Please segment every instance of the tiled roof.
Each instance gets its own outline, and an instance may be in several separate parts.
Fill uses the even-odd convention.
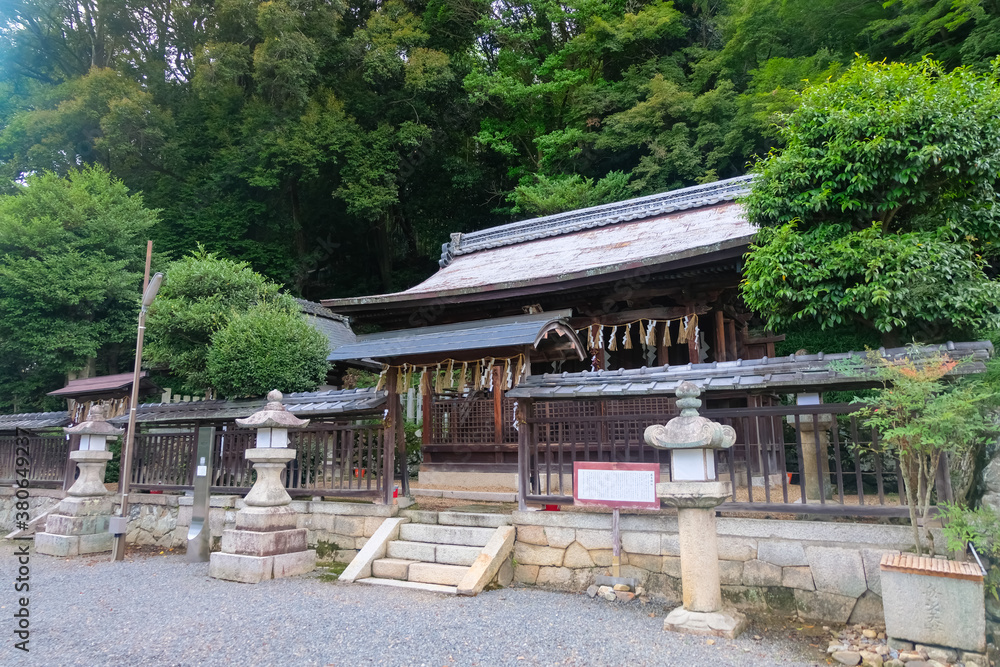
[[[377,412],[386,400],[386,392],[377,392],[372,388],[360,389],[305,392],[287,394],[281,399],[289,411],[300,417],[316,418]],[[266,402],[266,398],[231,400],[205,400],[185,402],[142,404],[137,408],[137,422],[144,423],[225,420],[246,417],[262,408]],[[127,415],[108,420],[116,424],[126,423]]]
[[[850,352],[835,354],[792,355],[770,359],[743,360],[611,371],[535,375],[525,378],[518,386],[507,392],[507,397],[544,399],[563,398],[609,398],[642,396],[652,394],[673,394],[681,382],[690,381],[699,386],[703,392],[773,390],[786,393],[871,387],[879,384],[868,371],[865,352]],[[953,376],[982,372],[985,368],[984,362],[992,355],[993,347],[989,341],[954,343],[927,348],[932,351],[942,350],[953,358],[966,360],[952,371]],[[887,358],[898,358],[912,353],[909,348],[893,348],[880,351]],[[838,370],[850,369],[846,374],[830,367],[835,363]]]
[[[73,397],[79,397],[125,391],[131,387],[133,376],[132,372],[70,380],[65,387],[48,393],[50,396]],[[159,391],[158,387],[148,378],[148,371],[142,371],[140,375],[140,390],[146,393]]]
[[[31,430],[66,426],[70,424],[69,412],[64,411],[55,412],[26,413],[7,415],[0,415],[0,431],[11,431],[19,428]]]
[[[376,359],[388,359],[419,355],[432,354],[446,357],[450,354],[471,350],[508,348],[535,345],[542,334],[551,331],[556,325],[562,325],[561,333],[572,337],[577,349],[582,352],[583,346],[566,320],[571,314],[570,310],[557,311],[410,329],[360,336],[357,343],[338,348],[327,358],[332,361],[347,360],[369,357]]]
[[[490,292],[496,294],[509,289],[554,285],[576,279],[593,279],[609,274],[691,263],[691,259],[723,251],[740,256],[756,232],[734,199],[748,192],[749,176],[510,224],[454,236],[452,242],[445,244],[439,271],[420,284],[403,292],[344,299],[323,300],[325,305],[347,312],[396,303]]]
[[[752,175],[734,178],[643,197],[521,221],[464,234],[453,234],[451,242],[443,244],[439,264],[442,268],[448,266],[455,257],[486,249],[518,244],[544,238],[563,235],[612,224],[653,217],[678,211],[709,206],[732,200],[747,193]]]

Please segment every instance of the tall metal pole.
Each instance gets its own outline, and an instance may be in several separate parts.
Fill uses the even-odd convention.
[[[146,314],[149,306],[155,297],[163,278],[163,273],[157,273],[152,279],[144,292],[141,309],[138,320],[136,350],[126,438],[122,448],[119,481],[119,487],[122,493],[120,516],[128,518],[128,498],[131,472],[132,452],[135,434],[135,427],[144,337]],[[126,533],[116,534],[112,554],[113,560],[120,561],[124,559],[126,544]]]

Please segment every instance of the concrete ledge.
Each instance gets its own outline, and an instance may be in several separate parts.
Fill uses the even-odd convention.
[[[238,501],[242,501],[242,497],[235,495],[214,495],[210,497],[210,508],[230,508],[235,507]],[[185,496],[176,496],[178,506],[193,506],[193,496],[183,495]],[[148,495],[154,497],[158,495],[148,494],[143,494],[143,499]],[[130,505],[134,501],[130,501]]]
[[[502,565],[510,556],[513,550],[516,530],[513,526],[502,526],[497,529],[476,560],[470,567],[457,586],[457,592],[461,595],[474,596],[483,590],[496,575]]]
[[[65,491],[61,489],[30,488],[31,497],[45,497],[62,499],[67,495]],[[12,496],[16,493],[17,489],[11,486],[0,487],[0,498],[7,496]]]
[[[179,506],[184,496],[161,494],[155,494],[139,492],[129,494],[129,505],[138,504],[168,506]],[[193,504],[193,497],[187,497],[192,499],[187,504]],[[120,502],[120,496],[118,496],[118,502]]]
[[[350,503],[330,501],[310,501],[308,509],[302,511],[317,514],[330,514],[348,516],[393,517],[398,513],[398,506],[357,503]]]
[[[399,517],[391,517],[386,519],[370,538],[344,571],[339,578],[340,581],[351,582],[361,579],[370,578],[372,574],[372,564],[376,559],[385,558],[387,543],[398,538],[400,526],[408,522],[408,519]]]
[[[460,490],[416,489],[411,489],[411,495],[418,497],[449,498],[455,499],[472,500],[487,502],[503,502],[510,503],[517,502],[517,494],[513,492],[509,493],[499,492],[487,492]]]

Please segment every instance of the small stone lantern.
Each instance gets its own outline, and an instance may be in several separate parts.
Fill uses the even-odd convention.
[[[267,396],[268,402],[263,409],[246,418],[235,420],[241,426],[257,428],[256,448],[246,449],[246,458],[253,463],[258,478],[244,500],[246,506],[236,514],[236,529],[223,531],[221,552],[211,554],[209,573],[211,577],[248,583],[258,583],[263,580],[304,574],[315,569],[316,551],[307,549],[307,529],[297,528],[298,514],[290,505],[291,500],[280,478],[281,473],[296,456],[295,450],[288,448],[288,429],[306,427],[310,420],[296,418],[282,405],[282,393],[274,389]]]
[[[679,416],[662,425],[652,425],[646,429],[644,436],[646,444],[671,451],[671,481],[657,484],[657,495],[667,504],[677,507],[679,532],[683,605],[673,610],[665,619],[664,629],[691,634],[735,638],[746,626],[746,616],[734,610],[724,610],[722,606],[715,508],[732,495],[731,482],[716,480],[715,450],[729,448],[735,443],[736,433],[732,427],[714,422],[698,415],[700,389],[691,382],[684,382],[676,390],[677,404],[682,410]]]
[[[106,421],[104,409],[102,405],[94,405],[90,410],[89,419],[75,426],[63,428],[67,435],[80,435],[79,451],[70,452],[69,458],[77,462],[79,477],[67,491],[67,496],[46,519],[46,532],[36,534],[36,551],[55,556],[72,556],[105,551],[112,549],[113,536],[107,530],[113,507],[112,499],[104,484],[107,463],[114,455],[107,448],[107,438],[119,438],[124,431],[113,426]]]

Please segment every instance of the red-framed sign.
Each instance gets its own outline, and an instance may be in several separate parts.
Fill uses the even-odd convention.
[[[660,501],[656,494],[656,486],[660,478],[660,466],[656,463],[578,462],[574,463],[574,481],[573,488],[574,504],[621,508],[660,509]]]

